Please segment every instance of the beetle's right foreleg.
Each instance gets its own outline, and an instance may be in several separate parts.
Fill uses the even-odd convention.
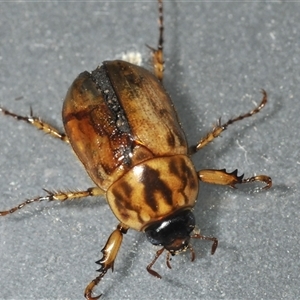
[[[112,233],[108,239],[106,244],[101,251],[103,255],[102,259],[96,262],[98,264],[102,267],[99,269],[100,275],[91,281],[86,287],[84,295],[86,299],[91,300],[100,299],[101,295],[94,297],[92,295],[93,290],[95,287],[101,280],[110,268],[113,272],[114,263],[123,239],[123,234],[126,234],[129,228],[120,223],[117,227]]]
[[[225,185],[235,188],[236,183],[237,184],[241,184],[255,182],[261,182],[265,183],[265,186],[261,189],[269,189],[272,185],[272,178],[266,175],[259,175],[247,178],[243,178],[244,176],[245,175],[238,176],[237,174],[237,170],[233,171],[234,172],[229,173],[224,169],[219,170],[211,169],[204,169],[197,172],[200,181],[212,184]]]
[[[8,210],[4,211],[0,211],[0,216],[3,216],[14,213],[16,211],[23,208],[25,205],[30,204],[35,202],[46,201],[55,201],[53,200],[60,201],[73,200],[75,199],[82,198],[90,196],[95,196],[104,195],[105,191],[101,189],[98,187],[93,187],[83,191],[73,191],[63,192],[59,191],[57,192],[53,192],[43,189],[49,194],[47,195],[29,199],[14,207]]]
[[[34,126],[38,129],[43,131],[47,134],[49,134],[54,137],[60,139],[65,142],[69,143],[69,140],[65,133],[60,132],[60,131],[49,124],[46,123],[39,118],[34,116],[32,110],[30,110],[30,115],[28,116],[23,116],[15,114],[9,111],[2,107],[0,107],[0,111],[5,115],[11,116],[17,120],[25,121],[26,122]]]

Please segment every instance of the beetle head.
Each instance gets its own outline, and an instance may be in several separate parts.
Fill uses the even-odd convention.
[[[193,213],[189,210],[183,210],[172,215],[164,219],[154,223],[147,227],[145,231],[147,237],[150,242],[154,245],[162,245],[168,251],[173,255],[174,255],[187,249],[189,245],[190,237],[191,232],[195,229],[195,219]]]

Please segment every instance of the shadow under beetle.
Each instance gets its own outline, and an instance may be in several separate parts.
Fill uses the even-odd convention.
[[[192,210],[198,195],[199,181],[233,187],[237,184],[259,181],[266,183],[263,189],[270,188],[272,184],[271,177],[264,175],[260,175],[244,179],[243,175],[238,177],[237,170],[229,174],[225,169],[219,170],[207,169],[196,171],[189,157],[217,137],[230,125],[258,113],[267,103],[267,93],[262,91],[263,96],[260,104],[249,112],[232,119],[223,124],[219,121],[211,131],[194,146],[189,148],[172,103],[162,84],[164,67],[163,54],[163,11],[162,0],[158,0],[159,14],[159,39],[157,49],[151,48],[153,59],[153,74],[143,68],[121,60],[107,61],[90,73],[86,71],[78,76],[69,89],[64,101],[62,113],[65,133],[61,133],[55,128],[32,115],[26,117],[15,114],[3,108],[0,109],[4,114],[28,123],[45,132],[70,144],[96,186],[83,191],[53,192],[46,190],[47,195],[30,199],[9,210],[0,212],[0,216],[11,214],[28,204],[41,201],[63,201],[83,197],[104,195],[119,223],[108,239],[102,251],[103,257],[97,262],[100,266],[99,275],[87,285],[84,295],[88,299],[98,299],[101,295],[93,298],[92,293],[94,288],[101,280],[109,269],[113,269],[114,263],[125,233],[130,229],[144,232],[151,243],[162,247],[147,267],[149,273],[159,278],[162,278],[152,267],[161,254],[166,250],[166,265],[171,268],[170,257],[188,249],[191,253],[191,261],[196,257],[190,242],[191,238],[208,240],[213,242],[211,254],[214,254],[218,244],[217,238],[200,235],[195,229],[195,220]]]

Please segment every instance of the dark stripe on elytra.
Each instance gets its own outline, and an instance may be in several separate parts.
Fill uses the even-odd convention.
[[[112,189],[112,192],[115,197],[114,199],[115,203],[115,205],[118,209],[120,213],[123,217],[124,219],[128,220],[130,216],[127,212],[128,210],[136,212],[137,210],[136,206],[131,205],[131,196],[133,189],[129,184],[123,181],[124,182],[120,182],[117,186]],[[142,225],[145,221],[141,218],[139,214],[137,214],[137,218]]]
[[[189,188],[191,189],[195,189],[197,187],[197,183],[195,182],[194,177],[191,170],[187,165],[185,160],[181,157],[173,157],[175,158],[171,160],[169,164],[169,172],[178,178],[182,183],[183,189],[179,192],[184,196],[185,202],[186,203],[190,202],[189,201],[189,200],[185,194],[184,191],[188,181],[189,184]]]
[[[183,196],[185,203],[188,203],[189,200],[184,192],[187,182],[187,179],[185,169],[187,169],[186,166],[185,160],[181,157],[175,157],[169,161],[169,172],[178,178],[181,183],[182,188],[179,191]]]
[[[122,190],[126,197],[129,199],[131,198],[131,195],[133,190],[132,186],[125,181],[123,181],[118,184],[118,188]]]
[[[96,85],[98,89],[102,93],[104,100],[111,112],[114,117],[114,121],[117,129],[118,130],[123,133],[130,133],[132,132],[125,112],[116,94],[110,81],[106,70],[104,64],[91,72],[91,78]]]
[[[177,177],[182,181],[184,180],[184,187],[186,184],[187,178],[189,178],[189,186],[191,189],[195,189],[197,186],[197,182],[195,182],[193,173],[192,172],[191,168],[187,166],[186,161],[186,160],[181,157],[175,157],[177,158],[171,160],[169,164],[169,172],[173,174]]]
[[[97,87],[98,90],[101,91],[104,101],[111,113],[113,121],[113,124],[116,130],[113,136],[109,137],[112,139],[123,140],[123,142],[118,149],[123,157],[122,162],[126,165],[131,165],[131,155],[133,150],[132,137],[132,131],[127,118],[125,111],[122,106],[119,100],[111,83],[106,69],[104,65],[99,67],[91,73],[91,78]]]
[[[175,137],[171,131],[170,130],[167,136],[166,141],[169,147],[174,148],[175,146],[175,142],[176,144],[175,139]]]
[[[142,182],[144,186],[144,196],[146,204],[155,212],[159,210],[160,203],[157,203],[155,195],[155,192],[160,192],[160,194],[164,196],[163,197],[160,201],[165,201],[168,205],[172,205],[172,191],[164,181],[159,178],[160,172],[148,166],[144,166],[143,174],[143,178],[147,179]]]
[[[183,158],[179,157],[172,157],[168,165],[169,169],[169,173],[170,173],[181,179],[182,170],[182,166],[180,169],[178,166],[179,165],[178,163],[180,160],[180,165],[182,165]]]
[[[189,178],[189,181],[188,181],[190,189],[196,189],[198,184],[198,181],[195,181],[195,177],[190,167],[189,168],[183,159],[183,164],[181,165],[182,169],[182,171],[186,173],[187,174],[187,178]]]

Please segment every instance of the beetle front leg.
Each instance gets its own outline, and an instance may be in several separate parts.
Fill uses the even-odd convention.
[[[225,130],[226,130],[228,126],[236,122],[252,116],[257,113],[266,105],[267,101],[267,94],[265,90],[262,90],[263,97],[259,105],[257,105],[254,109],[247,113],[231,119],[226,122],[227,123],[221,124],[220,118],[218,124],[216,124],[212,131],[208,133],[205,137],[200,140],[197,145],[190,148],[190,154],[192,154],[198,151],[214,140],[217,137]]]
[[[156,252],[156,254],[154,258],[151,262],[146,268],[149,273],[154,276],[160,279],[162,278],[160,274],[159,274],[155,271],[152,269],[152,267],[157,260],[164,251],[165,249],[164,247],[160,249]],[[169,267],[170,265],[168,257],[167,258],[167,266]]]
[[[87,286],[85,290],[84,297],[89,300],[100,299],[101,295],[94,297],[92,295],[93,290],[99,283],[110,268],[113,272],[114,264],[115,260],[122,242],[123,234],[126,234],[129,228],[120,223],[117,227],[112,233],[108,239],[106,244],[101,251],[103,255],[102,259],[96,262],[98,264],[102,267],[99,269],[100,275],[91,281]]]
[[[49,124],[46,123],[39,118],[34,116],[33,115],[32,109],[30,109],[30,115],[28,116],[24,116],[18,115],[9,111],[4,108],[0,107],[0,111],[5,115],[7,115],[13,117],[14,119],[24,121],[32,125],[38,129],[43,131],[47,134],[49,134],[53,137],[58,138],[67,143],[69,143],[69,140],[65,133],[60,132],[60,131]]]
[[[95,196],[104,195],[105,191],[98,187],[93,187],[83,191],[76,191],[60,192],[62,191],[56,192],[52,192],[45,189],[44,190],[49,194],[45,196],[35,197],[37,198],[28,199],[20,204],[8,210],[4,211],[0,211],[0,216],[3,216],[14,213],[16,211],[23,208],[24,206],[35,202],[48,201],[55,201],[53,200],[60,201],[72,200],[76,199],[91,196]]]
[[[197,172],[199,179],[203,182],[214,184],[223,185],[227,185],[233,188],[235,188],[235,184],[240,184],[254,182],[256,181],[263,182],[266,184],[263,188],[264,189],[269,189],[272,185],[272,180],[269,176],[265,175],[259,175],[243,179],[244,175],[238,176],[237,174],[237,170],[233,171],[232,173],[228,173],[225,169],[219,170],[209,169],[205,169]]]

